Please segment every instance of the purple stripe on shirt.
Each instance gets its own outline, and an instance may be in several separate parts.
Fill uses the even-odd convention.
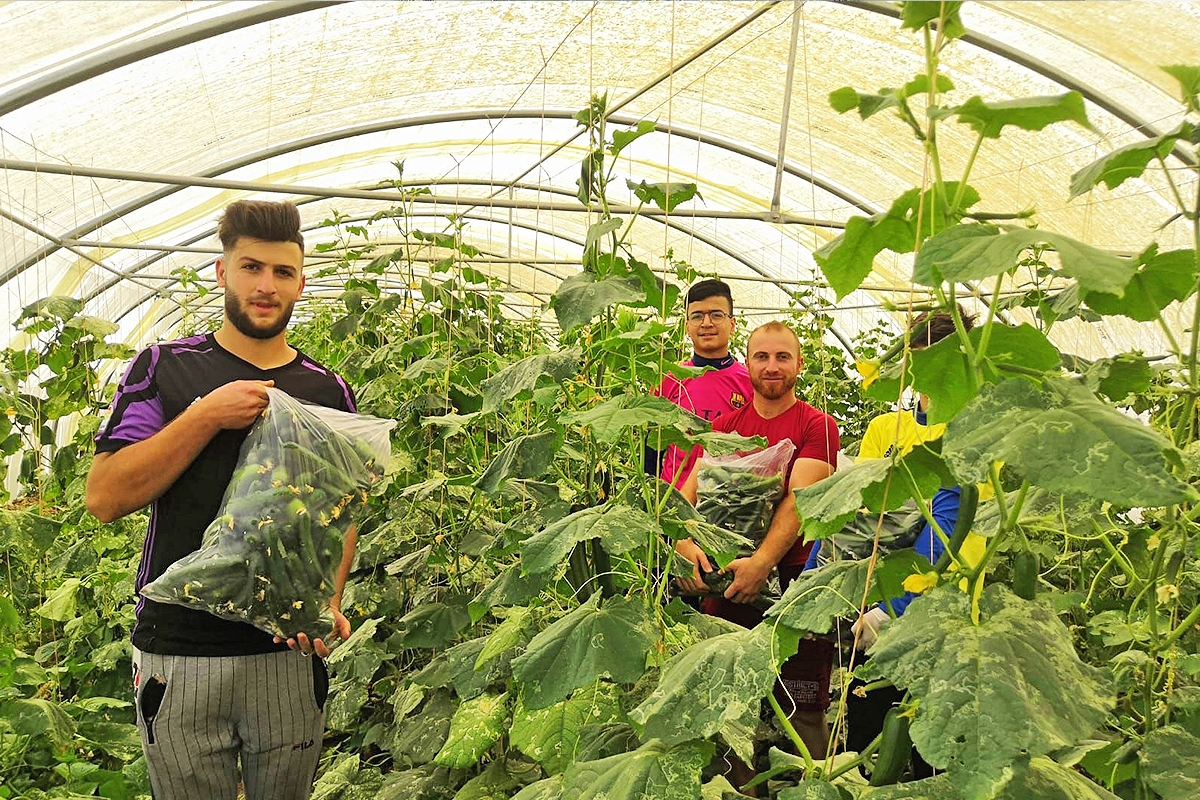
[[[116,425],[105,431],[104,438],[130,442],[139,442],[149,438],[161,430],[165,424],[161,399],[156,394],[154,397],[127,405]]]
[[[144,541],[139,567],[135,579],[135,591],[137,598],[135,609],[135,621],[134,628],[131,632],[131,636],[135,635],[138,619],[145,604],[145,598],[140,595],[140,589],[149,582],[148,577],[158,520],[157,507],[157,502],[153,502],[150,508],[150,518],[146,537]]]
[[[351,412],[357,413],[357,408],[348,385],[341,376],[332,373],[328,370],[315,362],[311,361],[306,357],[301,358],[301,365],[310,370],[319,374],[332,377],[338,384],[342,388],[346,409]]]

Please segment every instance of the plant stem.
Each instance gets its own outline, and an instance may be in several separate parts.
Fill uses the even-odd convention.
[[[806,768],[806,777],[816,775],[817,769],[809,750],[791,723],[771,690],[768,694],[768,699],[773,710],[781,724],[786,734],[798,751],[805,762]]]
[[[968,159],[954,197],[950,205],[949,212],[952,215],[956,215],[963,198],[967,184],[968,178],[980,149],[984,139],[982,132],[977,138]]]
[[[866,762],[867,758],[875,752],[881,744],[882,736],[882,732],[852,759],[846,762],[826,776],[826,779],[831,782],[837,778]]]
[[[1191,611],[1179,624],[1176,628],[1164,637],[1153,649],[1152,653],[1157,653],[1167,649],[1176,641],[1200,621],[1200,604],[1197,604]]]

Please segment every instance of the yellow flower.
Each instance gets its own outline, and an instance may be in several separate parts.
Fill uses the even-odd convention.
[[[938,581],[938,573],[935,571],[929,571],[924,573],[916,573],[905,578],[903,582],[904,591],[920,594],[937,585]]]
[[[856,359],[855,364],[856,369],[863,378],[863,389],[868,387],[879,377],[880,371],[879,363],[864,359]]]
[[[1176,585],[1170,584],[1157,587],[1156,592],[1158,604],[1167,604],[1174,600],[1178,599],[1180,593]]]

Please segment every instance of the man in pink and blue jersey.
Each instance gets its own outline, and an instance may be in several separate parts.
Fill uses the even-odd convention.
[[[681,380],[669,375],[665,377],[655,393],[711,422],[721,415],[743,407],[754,392],[746,366],[730,354],[729,343],[735,324],[731,291],[725,282],[708,278],[694,284],[685,295],[686,329],[694,350],[693,356],[684,365],[708,368],[705,372],[697,376]],[[658,473],[663,480],[680,485],[687,476],[701,448],[696,447],[689,454],[672,444],[662,455],[662,461]]]

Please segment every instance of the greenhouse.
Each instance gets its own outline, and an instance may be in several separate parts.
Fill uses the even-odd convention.
[[[0,4],[7,56],[0,66],[0,240],[4,591],[0,593],[0,798],[638,798],[1194,800],[1200,796],[1200,10],[1196,2],[557,1],[295,2],[18,0]]]

